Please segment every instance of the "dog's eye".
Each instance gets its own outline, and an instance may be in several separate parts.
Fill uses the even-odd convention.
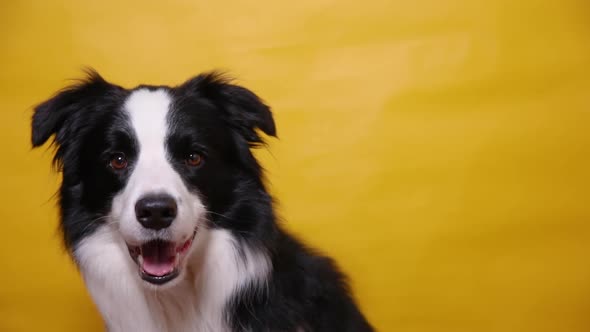
[[[113,153],[115,154],[111,155],[109,166],[116,170],[121,170],[126,168],[128,164],[126,157],[123,153]]]
[[[189,154],[188,154],[185,160],[185,164],[188,166],[192,167],[196,167],[201,165],[203,161],[203,158],[199,153],[193,152]]]

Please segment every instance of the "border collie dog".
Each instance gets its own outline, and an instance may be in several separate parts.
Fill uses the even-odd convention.
[[[250,150],[264,144],[262,134],[276,136],[275,124],[270,109],[250,90],[236,85],[218,73],[201,74],[176,87],[142,85],[130,90],[107,82],[95,71],[89,71],[87,78],[61,91],[35,108],[32,120],[32,145],[38,148],[51,138],[55,149],[54,162],[64,175],[58,195],[64,243],[77,265],[109,331],[213,331],[373,331],[371,326],[357,307],[344,277],[331,260],[308,249],[281,228],[273,211],[273,202],[265,186],[261,167]]]

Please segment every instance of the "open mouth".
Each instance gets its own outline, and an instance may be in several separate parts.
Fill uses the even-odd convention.
[[[169,241],[158,239],[151,240],[139,246],[128,246],[129,252],[132,258],[139,265],[139,273],[142,279],[150,283],[157,285],[161,285],[176,278],[179,274],[179,268],[182,261],[191,247],[196,231],[191,237],[183,243],[179,244]]]

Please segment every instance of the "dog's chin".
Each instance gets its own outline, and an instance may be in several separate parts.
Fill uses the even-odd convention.
[[[196,230],[188,239],[178,243],[157,238],[147,241],[140,245],[136,246],[127,245],[131,257],[138,267],[138,272],[141,279],[153,286],[160,287],[164,285],[168,285],[180,276],[184,267],[184,262],[192,246],[193,241],[196,234]]]

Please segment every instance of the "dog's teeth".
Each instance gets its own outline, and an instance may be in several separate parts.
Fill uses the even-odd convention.
[[[142,255],[139,255],[137,259],[138,259],[139,266],[143,266],[143,259]]]

